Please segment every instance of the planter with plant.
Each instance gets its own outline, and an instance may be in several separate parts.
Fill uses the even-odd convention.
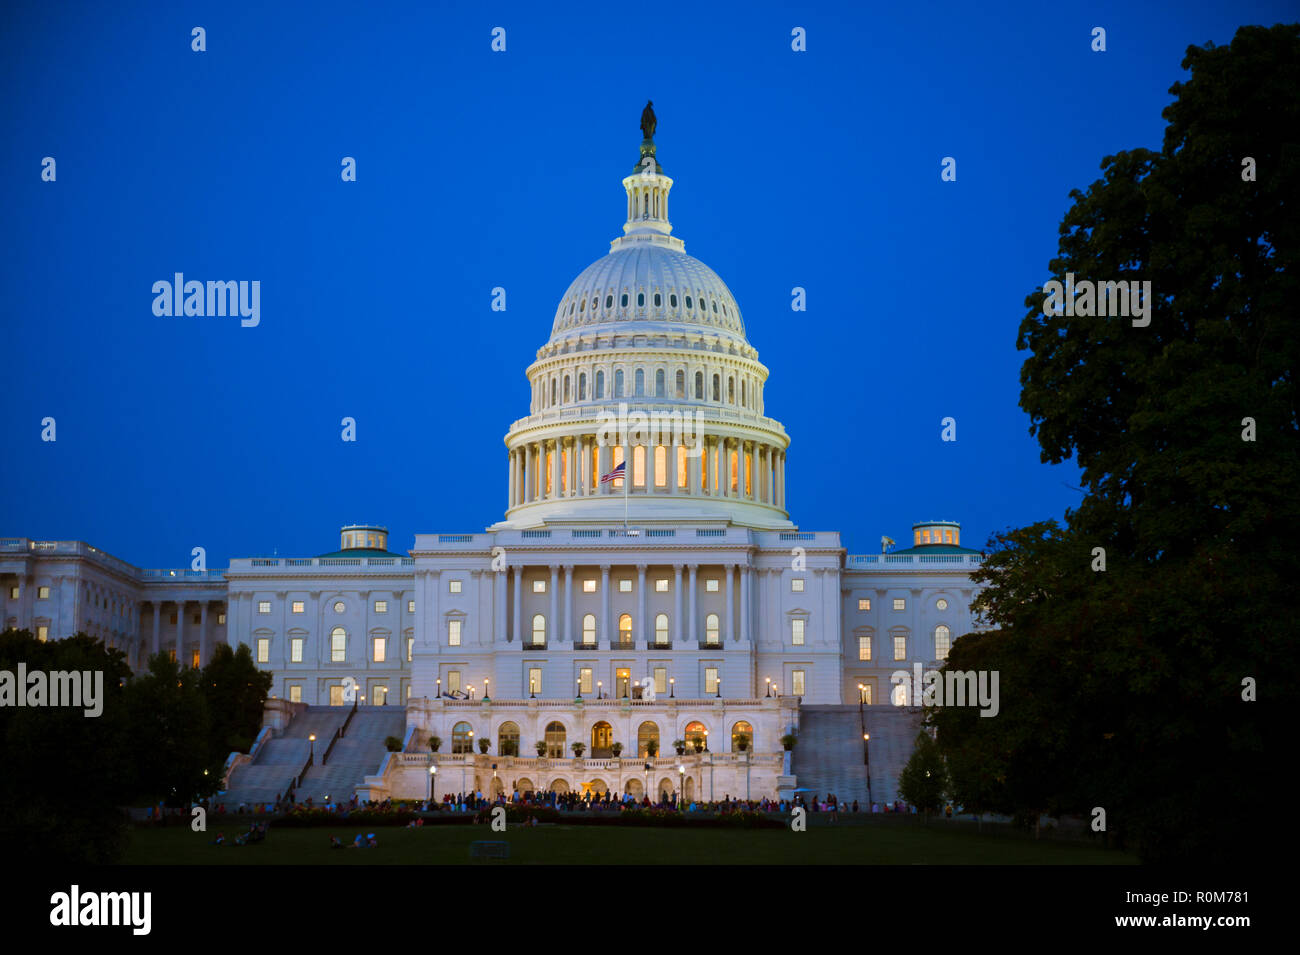
[[[797,736],[791,732],[782,736],[780,741],[785,751],[792,751],[796,744],[797,740]]]
[[[656,758],[658,751],[658,740],[651,739],[646,742],[646,755],[650,758]]]
[[[538,757],[543,758],[547,756],[548,744],[543,740],[538,740],[535,744],[535,749]]]
[[[750,741],[748,735],[744,734],[738,734],[736,738],[736,747],[739,752],[745,752],[748,750]]]
[[[673,744],[674,747],[678,756],[684,755],[686,750],[686,742],[682,739],[676,739]]]
[[[491,744],[490,738],[484,737],[480,737],[477,742],[479,751],[482,754],[487,754]]]
[[[442,739],[435,735],[429,737],[429,745],[431,752],[437,753],[442,743]]]
[[[402,749],[402,741],[399,737],[390,735],[385,738],[385,745],[388,752],[400,752]]]
[[[623,748],[623,744],[617,741],[612,743],[611,748],[612,753],[615,758],[620,756]]]
[[[571,744],[571,748],[576,758],[581,758],[586,748],[585,744],[580,741]]]

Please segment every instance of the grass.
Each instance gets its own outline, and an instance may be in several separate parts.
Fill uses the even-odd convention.
[[[468,864],[470,842],[496,839],[510,844],[510,861],[486,864],[662,864],[685,865],[724,864],[756,865],[913,864],[1076,865],[1136,864],[1136,856],[1091,845],[1056,841],[1037,841],[1017,834],[990,835],[952,826],[879,824],[877,819],[845,824],[814,824],[802,833],[785,830],[689,830],[562,826],[515,827],[497,834],[485,826],[432,826],[419,829],[385,828],[376,829],[379,848],[329,850],[330,834],[350,843],[357,828],[273,829],[264,844],[241,847],[209,845],[218,828],[200,834],[180,827],[135,829],[124,863],[138,865],[277,865]],[[224,826],[228,839],[238,827]]]

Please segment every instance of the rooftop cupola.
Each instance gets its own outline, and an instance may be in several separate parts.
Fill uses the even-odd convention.
[[[668,196],[674,181],[665,175],[657,159],[654,139],[657,123],[652,101],[648,101],[642,113],[640,125],[643,135],[639,159],[632,174],[623,179],[627,200],[627,220],[623,228],[624,236],[611,242],[611,251],[647,244],[659,245],[684,252],[684,244],[679,239],[671,238],[672,226],[668,219]]]

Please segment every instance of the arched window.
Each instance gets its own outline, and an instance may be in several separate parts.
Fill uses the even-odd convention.
[[[715,402],[720,402],[721,398],[721,379],[719,374],[713,374],[712,391],[712,400]]]
[[[331,632],[331,662],[346,662],[346,633],[343,627],[336,627]]]
[[[613,298],[612,294],[607,294],[605,301],[605,307],[607,310],[612,309],[613,305]]]
[[[594,614],[587,614],[583,616],[582,627],[582,641],[584,645],[594,646],[596,642],[596,618]]]
[[[544,646],[546,638],[546,620],[544,614],[535,614],[532,621],[532,646]]]
[[[739,721],[731,728],[731,751],[736,752],[753,749],[754,734],[751,724],[746,721]],[[741,742],[745,744],[742,749]]]
[[[579,302],[579,312],[585,312],[585,298]]]
[[[666,380],[664,370],[660,369],[656,371],[655,388],[655,393],[656,397],[662,397],[666,396]]]
[[[695,375],[695,399],[700,400],[704,400],[704,379],[703,372],[697,371]]]
[[[632,617],[628,614],[622,614],[619,618],[619,642],[621,647],[628,648],[631,646],[633,640]]]
[[[547,751],[547,756],[553,758],[563,758],[566,739],[564,726],[559,721],[553,721],[547,725],[545,732],[545,740]]]
[[[594,399],[604,399],[605,376],[603,371],[596,371],[595,382],[595,388]]]
[[[628,293],[623,293],[620,300],[622,309],[628,306]]]
[[[655,620],[655,640],[656,646],[662,647],[668,645],[670,641],[669,632],[669,619],[667,614],[661,613],[656,615]]]
[[[644,292],[638,292],[637,297],[637,304],[638,308],[644,307],[645,299]]]
[[[470,723],[462,721],[455,724],[452,734],[452,754],[471,753],[473,734]]]
[[[657,755],[659,742],[659,730],[657,724],[648,721],[642,723],[638,729],[637,746],[638,757],[650,757],[649,746],[653,744]]]
[[[710,613],[706,617],[705,627],[706,635],[706,644],[713,646],[720,645],[720,634],[719,615]]]
[[[935,648],[935,660],[946,660],[951,646],[951,633],[949,628],[945,625],[940,625],[936,627],[934,634]]]
[[[578,383],[578,400],[581,401],[586,400],[587,384],[587,374],[583,372],[579,374]]]
[[[689,294],[685,296],[685,306],[688,310],[692,308],[692,298]]]
[[[498,728],[498,736],[497,753],[501,756],[519,756],[519,727],[513,722],[505,722]]]
[[[704,725],[696,720],[686,725],[684,736],[688,752],[699,752],[704,750],[707,736]]]
[[[711,304],[712,304],[712,311],[716,314],[718,311],[718,305],[716,300],[713,300]]]
[[[678,398],[685,398],[685,372],[682,370],[677,370],[675,378],[675,396]]]
[[[550,405],[555,405],[557,398],[557,382],[555,378],[551,378],[551,382]]]
[[[591,733],[590,746],[592,758],[607,758],[612,756],[613,729],[608,722],[602,720],[593,725]]]
[[[661,295],[659,292],[655,292],[653,299],[653,303],[656,308],[661,307],[662,301]]]
[[[667,459],[668,449],[665,445],[657,445],[654,450],[655,479],[654,484],[655,487],[663,488],[668,486],[668,463]]]
[[[675,309],[678,307],[678,302],[676,293],[670,293],[669,300],[670,308]]]
[[[742,379],[741,386],[741,406],[747,406],[747,391],[745,379]]]
[[[644,369],[638,367],[635,372],[635,396],[643,396],[645,392],[645,378]]]
[[[733,376],[729,376],[728,381],[728,403],[735,404],[735,380]]]
[[[563,401],[567,404],[570,400],[570,376],[566,375],[565,374],[563,382]]]
[[[613,397],[622,397],[624,389],[624,371],[618,368],[615,372]]]

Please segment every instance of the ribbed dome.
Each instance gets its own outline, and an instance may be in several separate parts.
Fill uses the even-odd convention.
[[[744,339],[745,333],[741,313],[728,287],[714,271],[698,259],[674,249],[648,243],[641,246],[618,248],[589,266],[570,284],[557,310],[551,336],[553,340],[567,332],[634,331],[629,325],[653,325],[659,331],[665,323],[692,326],[692,331],[715,331]]]

